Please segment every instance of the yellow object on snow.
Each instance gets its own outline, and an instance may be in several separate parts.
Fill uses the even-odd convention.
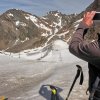
[[[5,100],[5,98],[6,97],[2,96],[1,95],[0,100]]]
[[[57,93],[55,89],[53,89],[51,90],[54,95]]]

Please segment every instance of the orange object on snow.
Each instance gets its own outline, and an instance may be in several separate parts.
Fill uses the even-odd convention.
[[[8,100],[8,98],[5,98],[3,95],[2,97],[1,95],[0,100]]]

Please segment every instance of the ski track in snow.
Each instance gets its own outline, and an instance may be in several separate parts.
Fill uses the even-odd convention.
[[[87,63],[77,58],[71,54],[69,53],[68,46],[66,43],[60,40],[58,40],[53,43],[53,44],[51,52],[48,53],[45,57],[40,60],[33,60],[33,57],[36,57],[32,55],[30,59],[26,59],[27,55],[24,59],[24,57],[17,58],[9,56],[2,54],[0,54],[0,90],[3,90],[1,91],[0,92],[0,96],[2,96],[2,95],[9,98],[9,100],[50,100],[50,94],[46,97],[45,96],[48,92],[49,94],[50,92],[49,88],[46,89],[47,91],[44,96],[42,95],[39,94],[40,89],[42,85],[44,85],[49,84],[54,85],[62,89],[62,90],[60,93],[61,97],[65,99],[65,98],[72,83],[72,82],[77,70],[75,66],[77,64],[82,65],[84,71],[85,77],[85,82],[83,86],[84,87],[79,87],[78,82],[74,89],[72,94],[70,100],[86,100],[87,96],[86,97],[85,93],[87,86],[87,78],[88,80],[87,73]],[[38,48],[37,50],[42,50]]]

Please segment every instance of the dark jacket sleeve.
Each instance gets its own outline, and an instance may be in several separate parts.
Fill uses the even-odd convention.
[[[79,28],[80,28],[78,31],[77,29],[73,36],[69,46],[69,51],[73,54],[79,58],[80,58],[86,61],[94,64],[95,62],[96,64],[99,63],[100,65],[100,50],[99,46],[98,41],[96,41],[88,43],[84,40],[84,31],[87,27],[88,28],[84,23],[80,23]],[[81,29],[82,27],[84,29]]]

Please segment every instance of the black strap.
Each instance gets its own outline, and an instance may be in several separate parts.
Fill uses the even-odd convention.
[[[84,37],[88,31],[89,29],[90,28],[86,28],[85,30],[84,28],[83,37],[84,39]]]
[[[67,96],[66,100],[68,100],[68,99],[73,88],[76,82],[76,81],[78,78],[80,76],[80,83],[78,84],[82,85],[83,83],[84,78],[82,69],[80,65],[76,65],[76,66],[78,69],[77,68],[77,73],[71,87]],[[82,75],[80,75],[80,74],[81,74]]]
[[[83,28],[77,28],[76,31],[81,29],[84,30]]]

